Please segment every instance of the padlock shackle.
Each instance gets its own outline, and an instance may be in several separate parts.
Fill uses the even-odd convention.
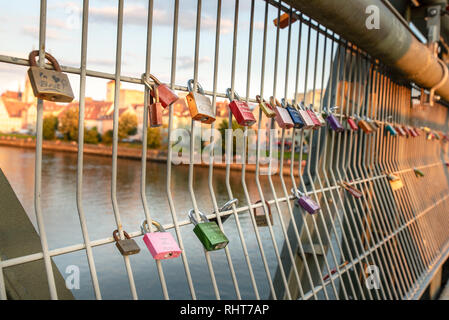
[[[193,209],[191,209],[188,214],[189,218],[193,225],[197,225],[198,223],[198,222],[195,216],[195,210]],[[205,221],[203,222],[209,222],[208,218],[201,212],[199,210],[198,213],[201,219]]]
[[[231,99],[231,95],[232,91],[231,88],[227,88],[226,91],[226,96],[231,102],[233,99]],[[234,100],[241,101],[241,98],[240,97],[234,89],[234,99]]]
[[[260,95],[256,95],[256,101],[259,103],[263,103],[261,102],[265,100],[261,99]]]
[[[291,191],[291,193],[297,197],[298,198],[299,198],[298,195],[301,196],[305,196],[306,194],[302,192],[301,192],[297,187],[295,191],[295,188],[292,188]]]
[[[189,79],[187,83],[187,87],[190,93],[191,92],[196,92],[196,90],[193,90],[194,79]],[[199,93],[204,95],[205,94],[203,89],[201,85],[200,85],[198,81],[197,84],[197,89]]]
[[[146,219],[141,222],[141,230],[143,234],[148,233],[152,232],[151,231],[148,224],[148,223]],[[152,220],[152,225],[156,226],[159,232],[166,232],[166,231],[162,225],[158,222],[154,220]]]
[[[272,104],[275,108],[275,106],[279,106],[282,107],[282,106],[278,99],[273,97],[274,96],[270,96],[270,104]]]
[[[119,230],[117,229],[113,231],[113,237],[116,242],[118,242],[120,239],[119,234]],[[126,239],[131,239],[131,238],[127,232],[123,230],[123,233]]]
[[[232,199],[228,201],[220,208],[219,209],[218,211],[221,212],[226,211],[231,209],[233,204],[238,205],[238,200],[239,199],[235,198],[233,199]]]
[[[283,99],[282,97],[281,102],[282,107],[284,107],[285,109],[286,105],[286,101],[284,97]]]
[[[59,64],[55,58],[49,53],[45,52],[45,57],[53,66],[55,70],[55,71],[62,72],[62,71]],[[39,50],[34,50],[30,52],[29,57],[29,62],[30,66],[35,67],[37,66],[36,59],[37,56],[39,56]]]
[[[270,205],[267,200],[264,200],[266,206],[268,210],[269,216],[273,215],[272,214]],[[259,200],[254,203],[256,204],[260,203],[263,201]]]
[[[160,85],[162,84],[153,74],[149,73],[149,78],[150,78],[154,81],[156,85]]]

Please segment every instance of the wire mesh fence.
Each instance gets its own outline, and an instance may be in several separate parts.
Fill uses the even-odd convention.
[[[256,124],[227,131],[223,158],[214,147],[222,145],[221,136],[206,133],[206,148],[201,147],[201,136],[208,129],[217,129],[216,123],[202,124],[191,119],[184,165],[188,167],[188,206],[198,221],[204,207],[214,209],[202,212],[214,220],[230,241],[229,245],[216,252],[205,250],[191,250],[192,228],[185,206],[175,193],[173,170],[179,151],[174,143],[178,138],[173,105],[168,107],[168,137],[165,188],[153,191],[165,194],[169,210],[161,214],[172,221],[163,224],[164,229],[174,235],[182,252],[176,273],[185,273],[184,284],[168,284],[164,271],[173,260],[153,260],[161,289],[149,286],[141,290],[161,290],[163,298],[169,299],[172,293],[184,288],[194,300],[201,296],[223,298],[219,283],[226,272],[233,292],[226,292],[224,297],[266,299],[415,299],[420,297],[435,270],[448,257],[448,219],[446,206],[448,201],[447,108],[441,105],[425,106],[411,96],[417,92],[411,84],[395,76],[378,61],[295,9],[275,1],[250,1],[249,39],[240,37],[239,0],[236,0],[233,25],[232,62],[228,71],[230,100],[235,98],[236,91],[246,92],[242,100],[251,103]],[[93,240],[89,235],[83,200],[84,127],[79,125],[77,165],[76,202],[84,242],[49,250],[41,202],[43,101],[37,100],[34,206],[43,251],[1,261],[0,270],[41,259],[45,262],[49,290],[53,300],[58,298],[51,261],[55,257],[81,251],[86,255],[95,299],[103,298],[93,248],[115,243],[113,236]],[[116,223],[110,228],[119,230],[120,240],[125,238],[117,191],[117,164],[120,82],[139,84],[145,91],[144,107],[150,103],[150,89],[141,78],[121,74],[122,58],[124,0],[118,0],[115,64],[115,74],[86,69],[89,1],[84,0],[82,14],[81,64],[79,68],[60,66],[63,72],[79,75],[79,124],[84,121],[86,81],[89,77],[115,80],[110,201]],[[292,128],[279,121],[280,113],[274,118],[267,118],[252,91],[266,100],[284,99],[287,106],[318,117],[311,127]],[[143,112],[140,180],[141,218],[151,223],[155,215],[147,190],[147,147],[148,107]],[[220,74],[220,49],[225,45],[220,40],[222,1],[217,0],[212,88],[205,88],[204,94],[210,97],[215,114],[216,102],[228,96],[217,90]],[[174,0],[170,82],[168,86],[179,93],[190,91],[176,80],[180,0]],[[202,0],[197,0],[194,53],[193,88],[199,84],[200,38],[203,31],[201,23]],[[145,75],[151,74],[152,50],[159,34],[153,34],[153,0],[148,5]],[[237,47],[248,42],[246,87],[236,87]],[[39,35],[39,66],[44,67],[46,33],[47,1],[41,0]],[[272,26],[268,12],[275,12],[278,20],[285,11],[293,18],[286,31],[277,26],[274,43],[266,38]],[[124,255],[123,259],[132,299],[138,299],[132,256]],[[254,46],[255,6],[263,3],[264,21],[259,27],[263,39],[261,46]],[[198,167],[207,167],[207,195],[197,193],[196,178]],[[28,66],[28,60],[0,54],[0,62]],[[233,153],[233,136],[238,130],[243,144],[237,158]],[[206,264],[208,274],[191,273],[191,263]],[[195,277],[210,277],[210,288],[195,287]],[[133,239],[144,235],[137,224],[128,234]],[[4,279],[0,277],[1,299],[6,299]],[[223,167],[225,172],[218,184],[214,177]],[[233,123],[233,114],[228,111],[228,124]],[[241,198],[235,203],[236,184]],[[261,65],[256,65],[255,54],[260,55]],[[327,123],[320,123],[318,116],[325,116]],[[216,163],[228,159],[219,170]],[[232,202],[223,208],[222,198]],[[264,87],[268,78],[272,88]],[[253,77],[255,68],[259,77]]]

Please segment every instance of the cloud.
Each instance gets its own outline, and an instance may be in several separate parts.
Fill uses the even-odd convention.
[[[130,25],[147,26],[147,17],[148,11],[147,7],[137,4],[124,6],[124,16],[125,24],[132,24]],[[90,21],[100,23],[107,23],[116,24],[118,16],[118,8],[115,6],[105,6],[101,7],[91,7],[89,10]],[[153,24],[157,26],[163,26],[172,27],[173,23],[173,15],[162,9],[153,9]],[[194,10],[184,12],[179,17],[179,28],[182,29],[194,30],[196,27],[196,11]],[[208,15],[202,15],[201,25],[201,29],[212,30],[216,29],[216,18]],[[221,33],[225,34],[231,32],[233,27],[233,21],[229,19],[221,18]],[[81,15],[82,7],[73,3],[69,3],[73,14],[77,13]],[[61,23],[56,21],[55,21],[55,23]]]
[[[30,36],[37,39],[39,36],[39,26],[24,25],[21,30],[22,34],[29,36]],[[69,40],[69,38],[60,34],[61,33],[57,30],[50,28],[47,27],[46,32],[46,37],[47,39],[58,40]]]
[[[190,56],[179,56],[181,57],[177,57],[177,67],[182,70],[183,69],[189,69],[194,67],[194,58]],[[210,57],[207,56],[199,58],[198,63],[200,65],[204,63],[207,63],[211,61]]]

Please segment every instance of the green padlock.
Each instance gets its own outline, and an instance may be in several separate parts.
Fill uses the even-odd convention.
[[[189,212],[189,216],[190,220],[193,224],[195,226],[193,230],[207,251],[212,251],[221,249],[226,247],[229,242],[228,238],[224,234],[219,227],[216,222],[210,222],[204,214],[200,212],[198,212],[201,218],[205,222],[198,223],[195,217],[195,213],[192,208]]]
[[[424,177],[424,173],[420,170],[416,168],[414,168],[414,172],[416,177]]]

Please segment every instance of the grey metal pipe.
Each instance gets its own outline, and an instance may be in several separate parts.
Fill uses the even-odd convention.
[[[443,77],[444,71],[437,57],[434,57],[429,49],[415,38],[391,11],[385,6],[381,0],[347,0],[343,1],[333,0],[287,0],[286,2],[325,26],[341,35],[345,39],[352,42],[374,57],[380,59],[383,63],[397,71],[404,77],[423,87],[430,89],[439,83]],[[379,29],[367,29],[366,22],[369,15],[365,12],[368,6],[376,6],[379,10]],[[443,85],[435,92],[449,102],[449,79],[446,79]]]

